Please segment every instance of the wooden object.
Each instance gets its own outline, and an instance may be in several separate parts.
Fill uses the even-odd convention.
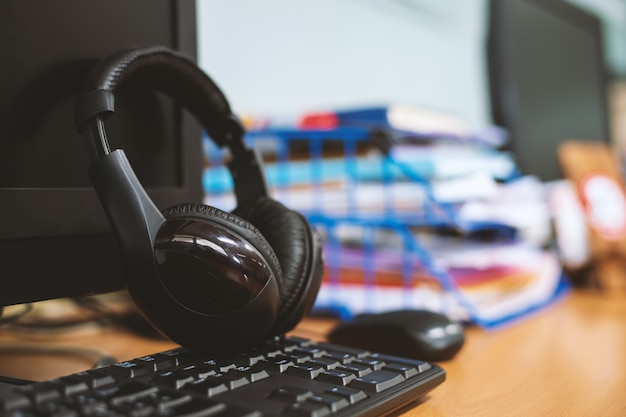
[[[568,141],[561,145],[558,152],[559,161],[565,177],[571,181],[575,186],[586,217],[591,258],[596,275],[602,288],[611,291],[626,291],[626,196],[623,179],[617,161],[608,144],[596,142]]]

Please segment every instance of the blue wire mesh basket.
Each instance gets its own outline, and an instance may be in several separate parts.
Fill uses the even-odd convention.
[[[513,315],[485,318],[451,275],[450,270],[438,262],[424,242],[441,233],[475,234],[487,231],[498,242],[515,241],[516,231],[509,226],[495,222],[466,222],[458,217],[458,204],[441,202],[435,199],[429,176],[433,172],[432,161],[400,157],[394,150],[395,143],[385,132],[354,127],[344,127],[326,130],[270,129],[248,131],[245,141],[262,155],[267,183],[273,197],[304,214],[320,234],[324,242],[325,277],[313,311],[334,314],[346,318],[358,313],[407,308],[422,308],[443,312],[458,320],[470,321],[489,328]],[[208,165],[202,179],[208,203],[226,210],[234,208],[235,202],[230,175],[224,166],[222,154],[208,138],[205,143]]]

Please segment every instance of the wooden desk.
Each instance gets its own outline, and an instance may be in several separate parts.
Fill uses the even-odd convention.
[[[447,380],[411,409],[404,411],[407,416],[626,416],[626,298],[606,298],[597,294],[574,292],[556,304],[529,318],[500,330],[489,332],[474,328],[468,330],[466,344],[455,359],[441,364],[447,372]],[[95,347],[113,353],[120,361],[173,347],[171,343],[163,341],[152,341],[119,331],[106,330],[97,332],[48,339],[32,338],[25,340],[9,334],[0,334],[0,346],[10,343],[28,343],[40,345]],[[89,366],[89,358],[84,360],[56,355],[52,357],[32,356],[25,358],[4,353],[0,358],[0,373],[31,379],[46,379],[84,369]],[[328,320],[306,319],[299,325],[294,334],[320,340],[334,322]]]

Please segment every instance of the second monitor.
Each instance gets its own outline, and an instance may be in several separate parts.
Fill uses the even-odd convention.
[[[559,144],[565,140],[571,139],[609,142],[610,127],[608,114],[607,85],[607,75],[605,70],[601,24],[597,18],[561,0],[524,0],[506,1],[492,0],[490,4],[490,25],[488,47],[492,106],[494,122],[508,129],[511,136],[508,149],[514,153],[524,174],[535,175],[544,181],[560,179],[562,175],[557,162],[557,151]]]

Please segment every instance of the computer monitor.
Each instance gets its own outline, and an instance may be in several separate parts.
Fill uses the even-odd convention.
[[[560,179],[562,175],[557,159],[557,150],[560,143],[570,139],[610,142],[607,91],[607,74],[605,68],[601,25],[597,17],[561,0],[491,0],[488,45],[488,56],[493,122],[510,130],[510,139],[507,149],[513,152],[523,173],[535,175],[545,181]]]
[[[125,48],[149,45],[165,45],[196,59],[196,20],[195,2],[171,0],[1,0],[0,5],[0,49],[2,57],[0,84],[0,306],[63,297],[102,293],[124,288],[118,251],[109,223],[87,176],[88,160],[86,147],[76,130],[73,117],[77,89],[86,72],[98,59]],[[107,121],[107,132],[112,148],[123,148],[142,182],[159,208],[190,201],[201,201],[201,128],[189,114],[163,95],[131,85],[122,88],[116,96],[116,114]]]

